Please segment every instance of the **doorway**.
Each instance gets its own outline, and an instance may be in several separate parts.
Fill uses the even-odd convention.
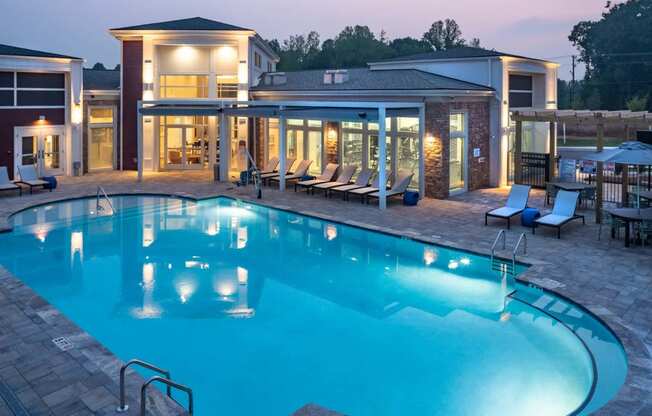
[[[14,156],[14,176],[18,176],[18,166],[35,165],[37,171],[40,176],[49,176],[60,175],[64,173],[64,141],[65,133],[64,126],[45,126],[41,127],[15,127]]]
[[[450,136],[449,155],[449,193],[452,195],[465,192],[468,188],[467,177],[467,173],[468,133],[467,116],[465,112],[454,112],[450,114],[450,127],[449,131]]]
[[[208,164],[208,148],[207,125],[201,124],[184,125],[178,124],[162,124],[161,151],[161,160],[163,169],[202,169]]]

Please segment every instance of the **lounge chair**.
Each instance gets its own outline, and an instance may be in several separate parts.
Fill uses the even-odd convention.
[[[585,223],[585,217],[582,215],[578,215],[575,213],[579,196],[579,192],[572,192],[560,190],[555,199],[552,213],[544,216],[535,220],[535,224],[539,225],[557,228],[557,234],[558,238],[561,238],[561,227],[570,221],[581,218],[584,225]],[[533,235],[535,232],[535,228],[532,229]]]
[[[397,177],[392,186],[386,193],[386,198],[401,196],[405,193],[413,177],[413,173],[408,171],[398,171]],[[370,198],[380,198],[380,193],[379,191],[373,192],[366,195],[367,203],[368,203]]]
[[[295,192],[297,191],[297,187],[301,187],[309,189],[313,186],[319,184],[328,182],[332,180],[336,173],[340,165],[333,163],[328,163],[321,175],[314,179],[309,180],[299,181],[295,183],[294,188]]]
[[[278,157],[272,157],[267,163],[263,170],[260,173],[261,175],[275,173],[280,162]]]
[[[7,168],[3,166],[4,167],[0,167],[0,191],[11,191],[18,190],[20,195],[22,195],[22,188],[14,183],[9,179],[8,174]]]
[[[17,167],[20,175],[20,180],[15,182],[29,186],[30,190],[30,194],[33,192],[33,188],[40,187],[44,189],[47,186],[49,186],[49,182],[39,179],[34,165],[24,165]],[[50,193],[53,189],[50,187]]]
[[[485,226],[488,225],[488,217],[502,218],[507,220],[507,228],[510,229],[511,225],[511,218],[522,213],[526,209],[531,186],[514,184],[511,189],[505,206],[500,208],[494,209],[485,213]]]
[[[264,183],[267,181],[271,180],[272,178],[280,176],[280,173],[277,171],[270,173],[261,174],[261,179]],[[286,175],[288,175],[292,174],[293,170],[292,169],[296,159],[287,159],[286,162]]]
[[[353,184],[350,184],[333,187],[326,192],[330,194],[335,193],[342,193],[344,201],[348,196],[348,192],[357,189],[368,187],[372,176],[374,171],[370,169],[363,169],[358,176]]]
[[[285,180],[286,184],[289,182],[297,181],[301,179],[306,176],[309,168],[312,162],[311,160],[302,160],[292,174],[285,176]],[[270,178],[270,182],[280,182],[280,176]]]
[[[349,165],[342,168],[341,172],[335,180],[336,181],[332,181],[316,185],[311,188],[313,195],[316,190],[324,190],[324,197],[328,196],[328,191],[332,188],[349,184],[356,170],[356,166]]]
[[[380,184],[379,181],[380,177],[377,175],[373,182],[371,186],[359,188],[348,191],[346,197],[348,201],[350,195],[355,195],[361,197],[361,202],[364,203],[365,201],[365,196],[368,194],[379,191]],[[386,186],[390,176],[389,174],[385,174],[385,183],[382,185]]]

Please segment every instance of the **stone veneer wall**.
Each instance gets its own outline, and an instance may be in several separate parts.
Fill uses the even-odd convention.
[[[324,127],[325,127],[323,132],[325,140],[325,150],[326,154],[325,163],[339,163],[339,152],[340,130],[340,122],[326,122]],[[334,130],[337,134],[337,137],[334,139],[329,139],[328,135],[330,130]]]
[[[425,142],[425,193],[427,197],[443,199],[449,197],[449,115],[452,110],[465,110],[468,115],[468,176],[467,180],[469,191],[489,186],[490,168],[489,164],[490,130],[489,102],[434,102],[426,104],[426,137],[433,136],[434,142]],[[473,157],[473,148],[480,148],[480,157]]]
[[[258,117],[254,119],[255,125],[255,155],[254,155],[257,165],[260,169],[264,169],[268,161],[265,158],[265,127],[266,123],[264,118]]]

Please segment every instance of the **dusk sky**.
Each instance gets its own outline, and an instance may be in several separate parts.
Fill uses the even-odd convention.
[[[346,25],[367,25],[377,34],[384,28],[390,38],[407,36],[420,37],[433,21],[450,17],[460,24],[465,38],[480,37],[482,46],[507,52],[554,60],[561,62],[560,77],[569,78],[570,57],[575,51],[567,38],[574,24],[581,20],[598,19],[604,8],[605,0],[549,0],[542,2],[515,0],[480,1],[476,0],[331,0],[327,1],[267,0],[158,0],[154,1],[132,0],[15,0],[7,3],[0,17],[1,32],[0,43],[68,54],[85,58],[87,67],[99,61],[112,68],[119,61],[118,42],[108,34],[108,28],[198,16],[256,29],[262,37],[284,39],[291,35],[316,30],[324,40],[335,35]]]

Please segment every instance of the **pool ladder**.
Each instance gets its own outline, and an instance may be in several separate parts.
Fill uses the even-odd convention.
[[[119,413],[123,413],[128,411],[129,407],[126,403],[125,384],[125,377],[127,368],[131,366],[139,366],[155,372],[160,375],[152,377],[142,384],[140,391],[140,416],[146,416],[146,396],[148,387],[154,383],[161,383],[166,385],[166,395],[178,404],[181,405],[177,400],[172,397],[172,388],[180,390],[184,392],[188,395],[188,416],[193,416],[194,412],[193,394],[192,389],[184,385],[172,381],[170,372],[138,359],[132,359],[120,368],[120,406],[115,410]]]
[[[527,255],[527,237],[525,233],[521,233],[514,247],[513,246],[511,263],[503,260],[503,259],[496,257],[496,249],[499,243],[502,242],[502,250],[506,250],[506,229],[501,229],[495,239],[491,249],[491,269],[506,274],[515,275],[516,263],[516,256],[521,245],[523,246],[523,255]]]
[[[96,195],[96,212],[98,213],[105,208],[100,204],[100,198],[101,198],[105,199],[108,203],[111,209],[111,215],[115,214],[115,210],[111,201],[104,189],[103,187],[98,185]]]

